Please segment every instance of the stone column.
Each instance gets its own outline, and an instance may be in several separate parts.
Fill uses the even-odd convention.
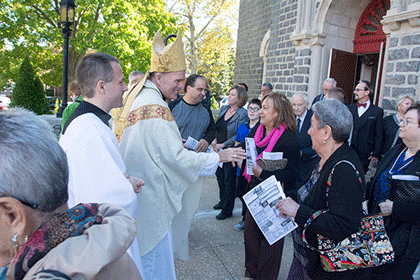
[[[312,15],[314,11],[313,6],[312,0],[299,0],[298,3],[297,13],[296,20],[296,26],[295,30],[291,33],[291,38],[294,42],[294,46],[299,46],[302,42],[304,46],[305,45],[309,45],[312,32]]]
[[[303,29],[303,33],[310,33],[311,31],[311,26],[313,9],[312,6],[313,1],[311,0],[305,0],[306,4],[305,2],[305,19]]]
[[[309,78],[308,89],[308,98],[312,103],[312,101],[318,93],[320,84],[320,79],[322,59],[323,48],[325,44],[325,39],[326,35],[322,34],[313,34],[311,41],[311,48],[312,52],[311,59],[311,65]]]
[[[302,29],[302,20],[301,20],[303,17],[303,11],[302,6],[303,8],[304,4],[303,2],[306,0],[299,0],[298,3],[297,11],[296,22],[296,28],[294,32],[296,34],[300,34]]]
[[[384,54],[383,52],[384,58],[382,67],[382,71],[381,84],[379,97],[378,104],[379,107],[382,107],[384,94],[385,84],[387,72],[387,68],[389,52],[390,44],[390,34],[389,29],[385,28],[383,28],[383,30],[386,35],[386,42],[385,49]]]

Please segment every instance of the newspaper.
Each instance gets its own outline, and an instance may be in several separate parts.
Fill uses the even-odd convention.
[[[195,139],[190,136],[189,136],[185,143],[183,144],[186,146],[190,149],[193,150],[195,150],[199,142]],[[210,144],[206,151],[206,153],[210,153],[211,151],[211,146]]]
[[[395,179],[409,181],[419,181],[419,177],[414,175],[392,175],[392,179]]]
[[[272,160],[279,160],[283,159],[283,152],[265,152],[264,150],[263,155],[263,159]]]
[[[255,221],[271,246],[273,244],[297,228],[297,225],[292,217],[283,218],[275,208],[275,204],[280,200],[286,197],[282,189],[280,184],[273,175],[258,185],[246,194],[243,197],[246,204]]]
[[[245,138],[246,150],[247,155],[246,158],[247,169],[246,171],[248,175],[253,175],[252,169],[256,162],[258,155],[255,143],[255,140],[252,138]]]

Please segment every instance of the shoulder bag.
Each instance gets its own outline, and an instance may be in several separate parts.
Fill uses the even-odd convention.
[[[321,235],[317,234],[318,248],[315,248],[308,243],[305,237],[306,230],[313,220],[322,214],[328,212],[328,210],[318,210],[311,216],[305,224],[303,229],[302,236],[304,242],[307,247],[319,253],[321,264],[324,270],[329,272],[350,270],[363,268],[374,267],[390,262],[394,261],[394,252],[389,238],[385,230],[384,223],[382,215],[367,215],[366,207],[364,206],[364,216],[361,221],[361,225],[358,231],[341,241],[336,241],[328,238]],[[346,160],[342,160],[335,164],[328,178],[326,191],[327,205],[328,207],[328,194],[331,183],[334,170],[337,165],[341,163],[346,163],[351,165],[359,177],[359,181],[362,182],[359,172],[352,163]]]

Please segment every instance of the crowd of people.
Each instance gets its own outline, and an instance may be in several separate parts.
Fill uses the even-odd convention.
[[[420,259],[418,240],[420,236],[420,192],[414,189],[409,196],[404,196],[394,175],[411,175],[411,180],[420,176],[420,104],[410,95],[401,96],[396,104],[397,113],[383,118],[384,110],[372,103],[372,84],[362,79],[354,89],[355,104],[344,104],[346,94],[333,78],[325,79],[323,86],[324,92],[314,99],[311,106],[306,93],[297,92],[290,99],[274,90],[270,83],[263,83],[259,98],[248,101],[248,86],[243,82],[229,89],[228,105],[222,106],[215,121],[210,109],[208,82],[205,76],[194,74],[186,78],[186,64],[180,32],[172,43],[166,45],[159,31],[153,39],[150,70],[145,73],[135,71],[130,74],[127,87],[119,60],[111,55],[100,53],[86,54],[76,67],[77,81],[70,83],[69,90],[75,102],[65,110],[59,143],[48,125],[29,111],[18,108],[0,114],[0,267],[4,267],[0,279],[129,279],[176,279],[174,257],[188,260],[188,233],[200,199],[205,177],[216,175],[220,198],[213,208],[221,212],[214,218],[222,220],[232,217],[236,196],[242,200],[242,219],[232,229],[244,232],[245,259],[245,279],[277,279],[282,257],[284,238],[270,245],[241,197],[272,175],[279,181],[287,197],[277,202],[275,208],[279,215],[293,217],[297,227],[292,233],[294,252],[287,279],[411,279]],[[316,248],[318,235],[339,241],[358,231],[364,213],[362,205],[366,199],[369,213],[381,213],[395,254],[395,261],[372,268],[327,272],[321,264],[319,252],[311,249],[305,242]],[[256,163],[248,172],[246,137],[254,140],[258,159],[265,153],[282,153],[287,163],[274,169],[265,169]],[[376,173],[369,182],[365,182],[365,173],[376,165]],[[321,215],[314,217],[320,210],[328,210]],[[409,185],[419,186],[414,179]]]

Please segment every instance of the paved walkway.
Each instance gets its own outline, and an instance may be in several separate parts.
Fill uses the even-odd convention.
[[[219,279],[243,279],[244,275],[244,248],[243,231],[239,232],[233,230],[233,226],[241,219],[241,203],[238,198],[235,203],[235,208],[233,213],[233,217],[222,221],[217,220],[215,217],[220,211],[213,210],[213,205],[217,203],[219,199],[218,186],[216,176],[206,178],[201,198],[199,207],[189,233],[189,252],[190,256],[188,261],[175,260],[176,272],[178,280]],[[290,266],[293,252],[291,235],[288,235],[285,240],[282,264],[279,275],[279,280],[283,280],[287,278],[288,270]]]

